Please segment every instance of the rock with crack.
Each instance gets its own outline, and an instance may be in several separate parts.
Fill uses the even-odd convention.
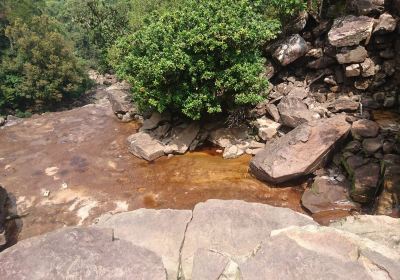
[[[102,220],[96,225],[99,227],[113,229],[115,238],[122,240],[128,241],[134,245],[142,247],[152,251],[161,257],[168,274],[168,279],[177,279],[178,275],[179,262],[180,258],[180,250],[184,237],[187,225],[190,221],[192,216],[192,211],[188,210],[175,210],[167,209],[163,210],[143,209],[133,211],[114,215],[108,218]]]
[[[281,41],[277,44],[278,47],[273,51],[272,56],[278,61],[279,61],[282,66],[286,66],[295,61],[299,58],[305,55],[308,51],[308,47],[306,42],[300,35],[296,34]]]
[[[307,105],[299,98],[285,96],[277,106],[280,114],[282,123],[286,126],[293,128],[298,126],[303,123],[313,120],[313,113],[309,110]]]
[[[278,132],[278,130],[281,126],[282,125],[269,119],[265,117],[261,118],[257,119],[255,124],[258,129],[258,134],[260,138],[264,141],[266,141],[270,140],[276,136]]]
[[[192,122],[192,123],[174,127],[171,131],[171,134],[167,141],[164,152],[167,154],[183,154],[187,152],[191,144],[195,140],[200,130],[200,125],[196,122]]]
[[[128,137],[127,141],[129,146],[129,151],[134,155],[140,158],[142,158],[148,161],[152,161],[164,155],[165,146],[149,132],[143,132],[143,131],[134,134]]]
[[[329,104],[328,108],[332,110],[334,112],[353,112],[358,110],[360,105],[360,103],[350,99],[351,98],[346,97],[342,97],[337,99],[330,104]]]
[[[250,162],[250,168],[252,172],[258,179],[274,183],[281,183],[301,177],[310,174],[325,164],[325,162],[332,150],[347,136],[351,125],[347,123],[344,115],[338,115],[333,118],[318,120],[302,124],[287,134],[280,138],[268,143],[263,151],[259,152]]]
[[[350,184],[346,181],[340,182],[334,179],[327,176],[319,176],[315,178],[312,188],[306,190],[303,195],[301,199],[302,205],[306,208],[313,214],[329,211],[342,210],[347,211],[359,209],[358,205],[351,201],[348,191]]]
[[[196,279],[192,273],[193,263],[196,267],[195,256],[199,249],[209,250],[221,253],[228,256],[234,256],[233,260],[237,263],[251,255],[253,251],[259,244],[267,239],[271,230],[284,228],[290,225],[301,225],[316,224],[313,220],[306,216],[284,208],[278,208],[266,205],[236,201],[207,200],[207,202],[197,204],[193,211],[193,218],[188,227],[185,238],[182,251],[182,276],[184,280]],[[220,263],[210,263],[214,271],[220,271],[226,267],[226,260],[217,256],[213,256]],[[196,261],[198,266],[200,261],[197,256]],[[203,263],[208,261],[202,259]],[[194,270],[197,274],[198,269]]]
[[[365,40],[367,45],[369,41],[372,33],[374,23],[374,19],[369,17],[363,16],[358,17],[350,15],[348,16],[342,17],[335,19],[332,27],[328,34],[328,38],[329,42],[332,46],[339,47],[353,46],[359,44]]]
[[[345,280],[350,279],[358,280],[371,279],[398,279],[400,268],[398,264],[400,257],[398,252],[367,239],[362,238],[354,234],[330,228],[314,226],[306,226],[304,227],[294,227],[273,231],[269,240],[261,245],[253,257],[246,260],[243,264],[239,264],[243,279],[250,280],[279,279],[291,280],[300,279],[325,279],[334,280],[341,279]]]
[[[166,273],[161,258],[151,251],[142,247],[136,246],[127,241],[121,240],[115,240],[111,229],[85,228],[66,228],[40,236],[21,241],[16,245],[0,253],[0,274],[3,279],[88,279],[132,279],[155,280],[167,280]]]

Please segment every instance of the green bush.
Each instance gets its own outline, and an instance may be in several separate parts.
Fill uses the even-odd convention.
[[[202,115],[222,112],[238,106],[254,104],[263,99],[268,82],[262,75],[265,62],[261,55],[260,47],[276,36],[280,29],[279,20],[266,19],[263,14],[265,7],[264,1],[238,0],[209,0],[205,1],[187,0],[176,9],[160,16],[153,16],[148,19],[142,29],[118,41],[109,54],[110,62],[120,77],[129,81],[133,86],[133,98],[143,108],[151,108],[162,112],[168,109],[181,113],[193,119],[200,119]]]
[[[29,109],[36,111],[51,109],[59,103],[67,100],[76,97],[85,90],[88,84],[88,80],[85,69],[81,63],[74,55],[69,45],[58,31],[58,26],[56,22],[47,16],[41,16],[39,17],[33,17],[29,25],[18,19],[11,25],[7,27],[6,34],[9,39],[11,47],[7,54],[2,57],[2,61],[0,67],[0,109],[18,109],[22,111]]]

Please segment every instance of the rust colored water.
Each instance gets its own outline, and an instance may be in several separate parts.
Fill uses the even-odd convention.
[[[24,215],[20,229],[19,240],[40,234],[68,225],[92,224],[95,218],[107,212],[117,212],[143,208],[161,208],[192,209],[196,203],[212,198],[227,199],[238,199],[286,207],[302,212],[300,201],[303,190],[302,185],[273,188],[251,177],[248,172],[249,155],[233,160],[225,160],[210,150],[200,151],[170,158],[163,158],[151,163],[136,158],[127,151],[125,138],[137,130],[138,126],[134,123],[124,124],[117,121],[108,105],[90,105],[69,111],[47,114],[27,119],[17,125],[0,129],[0,183],[12,194],[19,214]],[[45,191],[50,191],[49,196],[45,196]]]

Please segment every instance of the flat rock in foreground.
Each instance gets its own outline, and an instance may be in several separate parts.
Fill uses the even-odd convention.
[[[254,250],[262,242],[268,238],[271,231],[277,229],[285,228],[291,225],[296,226],[310,225],[317,224],[309,217],[289,209],[274,207],[267,205],[237,201],[207,200],[207,202],[197,204],[193,211],[193,218],[188,227],[182,251],[182,272],[185,280],[194,279],[205,279],[192,276],[192,269],[194,260],[197,250],[203,249],[221,252],[226,255],[235,256],[238,260],[251,254]],[[206,266],[203,270],[209,270]],[[201,257],[196,259],[201,261]]]
[[[177,210],[165,209],[161,210],[145,209],[140,209],[135,211],[117,214],[112,216],[108,219],[102,220],[96,225],[105,228],[112,228],[116,238],[128,241],[135,245],[154,251],[158,255],[162,257],[163,262],[168,274],[168,279],[177,279],[179,264],[179,260],[180,248],[183,241],[186,228],[192,217],[192,211],[188,210]]]
[[[280,183],[298,178],[302,176],[310,174],[323,165],[329,154],[340,140],[346,137],[350,129],[350,124],[346,122],[344,115],[339,115],[329,119],[317,120],[302,124],[284,136],[272,142],[266,144],[266,148],[255,156],[250,163],[250,168],[253,174],[259,179],[274,183]]]
[[[166,280],[166,274],[160,257],[151,251],[122,240],[114,240],[111,229],[81,228],[67,228],[23,241],[1,253],[0,258],[0,271],[1,279],[28,279],[32,280],[41,279],[86,279],[90,280],[97,279],[132,279],[155,280]]]

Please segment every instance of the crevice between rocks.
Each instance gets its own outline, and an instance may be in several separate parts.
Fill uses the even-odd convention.
[[[185,280],[185,277],[183,273],[182,264],[182,252],[186,237],[186,234],[189,226],[193,219],[194,215],[194,210],[195,209],[191,210],[191,217],[189,221],[186,225],[183,237],[180,248],[179,249],[179,262],[178,267],[177,280]]]

